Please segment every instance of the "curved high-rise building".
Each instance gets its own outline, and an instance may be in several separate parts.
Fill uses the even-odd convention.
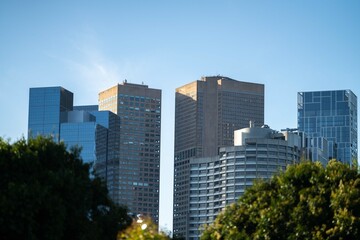
[[[291,132],[278,132],[271,129],[266,126],[245,128],[235,131],[234,135],[234,146],[222,147],[218,156],[201,158],[195,158],[190,160],[190,183],[189,218],[189,230],[188,239],[194,240],[200,238],[202,226],[213,222],[218,214],[228,205],[235,202],[244,193],[245,189],[253,185],[254,180],[259,179],[269,179],[276,173],[285,169],[287,165],[299,162],[302,151],[303,141],[301,135]]]

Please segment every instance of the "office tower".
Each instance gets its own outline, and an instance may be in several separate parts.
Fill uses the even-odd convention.
[[[73,106],[73,93],[61,87],[40,87],[38,88],[30,88],[29,101],[28,137],[33,138],[39,135],[46,136],[52,136],[55,142],[63,141],[69,150],[76,145],[82,149],[80,155],[82,159],[85,163],[90,163],[93,167],[97,161],[101,163],[102,159],[108,159],[109,150],[108,149],[113,143],[108,144],[108,131],[114,131],[108,125],[98,117],[102,115],[112,114],[107,111],[101,113],[97,111],[98,105],[82,106]]]
[[[353,160],[357,159],[357,97],[351,90],[336,90],[334,91],[324,91],[302,92],[298,92],[298,129],[304,132],[311,138],[312,150],[312,160],[318,160],[318,149],[322,147],[321,139],[325,138],[328,144],[324,146],[327,150],[329,158],[335,158],[343,162],[351,165]]]
[[[108,184],[109,195],[115,202],[119,190],[114,185],[114,181],[109,181],[115,178],[118,179],[119,144],[120,132],[120,120],[118,116],[109,111],[92,111],[92,108],[81,106],[74,106],[74,109],[88,109],[90,112],[82,110],[76,110],[64,113],[63,112],[65,122],[61,123],[60,128],[60,140],[65,142],[69,150],[72,146],[77,146],[81,147],[81,156],[84,162],[91,163],[96,171],[95,174],[105,180]]]
[[[158,223],[159,201],[160,140],[161,100],[161,90],[151,89],[144,85],[123,83],[99,94],[100,105],[73,106],[73,93],[61,87],[31,88],[29,100],[29,120],[28,124],[29,138],[36,137],[37,135],[52,136],[56,142],[64,141],[69,149],[76,145],[82,148],[81,156],[84,162],[92,163],[96,174],[106,181],[110,196],[116,203],[127,205],[134,214],[139,213],[150,215]],[[110,102],[114,104],[112,109]],[[116,91],[115,95],[111,94]]]
[[[81,156],[84,162],[94,164],[96,158],[96,154],[95,149],[97,144],[106,144],[106,140],[98,137],[102,131],[107,131],[107,129],[96,123],[96,118],[88,112],[84,111],[72,111],[68,112],[64,112],[63,122],[60,125],[60,140],[65,142],[68,148],[75,146],[81,147]]]
[[[109,194],[112,200],[116,203],[120,203],[119,197],[121,190],[119,184],[119,180],[121,172],[120,167],[121,166],[120,161],[120,117],[113,113],[109,111],[90,111],[91,114],[96,117],[96,121],[98,124],[106,129],[106,132],[102,131],[97,131],[97,136],[101,139],[106,139],[106,144],[96,144],[96,154],[97,158],[95,163],[94,168],[96,175],[100,177],[106,181]],[[126,205],[126,203],[122,203],[122,204]]]
[[[120,138],[119,173],[119,178],[114,180],[118,184],[119,192],[117,199],[117,203],[127,205],[132,213],[137,214],[139,213],[151,216],[155,222],[158,222],[159,206],[159,190],[160,168],[160,135],[161,113],[161,90],[149,88],[147,85],[131,84],[126,82],[119,84],[111,88],[99,93],[99,111],[106,110],[111,111],[119,116],[121,121]]]
[[[188,239],[193,240],[199,239],[205,224],[213,223],[217,215],[228,205],[235,202],[244,193],[245,189],[253,185],[254,179],[269,179],[280,170],[285,170],[286,166],[300,161],[302,149],[302,137],[298,133],[292,132],[278,132],[271,129],[266,125],[260,128],[252,126],[235,131],[235,142],[234,146],[222,147],[218,156],[202,158],[195,158],[190,160],[191,171],[190,172],[190,198],[189,221],[189,234]]]
[[[112,178],[114,174],[110,171],[113,167],[112,163],[114,158],[119,156],[119,140],[115,141],[114,132],[119,136],[120,128],[120,120],[118,116],[108,111],[98,112],[98,105],[80,106],[73,106],[73,93],[61,87],[43,87],[39,88],[30,88],[29,103],[28,137],[33,138],[39,135],[48,136],[52,136],[55,142],[63,141],[67,145],[68,150],[75,146],[82,148],[80,155],[84,162],[89,163],[93,166],[97,165],[99,170],[97,174],[105,179]],[[117,190],[112,190],[110,185],[110,196],[116,195]],[[106,167],[101,167],[105,163]]]
[[[226,77],[216,76],[214,77],[204,77],[200,80],[185,85],[176,89],[175,108],[175,141],[174,164],[174,183],[173,228],[174,236],[182,236],[188,239],[189,221],[189,208],[190,158],[211,157],[218,155],[219,147],[229,146],[233,145],[233,131],[248,126],[250,119],[259,125],[263,125],[264,121],[264,85],[237,81]]]
[[[72,111],[73,107],[73,93],[61,87],[43,87],[39,88],[30,88],[29,95],[29,107],[28,130],[28,137],[35,137],[39,135],[44,135],[53,136],[54,140],[58,143],[60,136],[60,131],[61,115],[63,112]]]

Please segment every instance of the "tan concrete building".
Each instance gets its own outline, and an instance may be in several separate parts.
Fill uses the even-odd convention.
[[[99,93],[99,110],[109,110],[120,116],[120,149],[117,164],[111,164],[112,168],[106,170],[118,173],[111,175],[119,177],[107,183],[110,192],[112,196],[116,193],[114,199],[116,203],[126,205],[133,214],[142,214],[151,216],[154,221],[158,224],[159,210],[160,158],[161,108],[161,90],[149,88],[147,85],[139,84],[133,84],[125,82]]]
[[[230,78],[219,76],[213,77],[204,77],[199,80],[185,85],[176,89],[175,112],[175,142],[174,165],[174,197],[173,228],[174,236],[182,236],[188,239],[189,235],[189,205],[190,159],[201,157],[210,157],[217,156],[220,147],[233,146],[234,130],[247,127],[250,120],[261,126],[264,124],[264,85],[238,81]]]

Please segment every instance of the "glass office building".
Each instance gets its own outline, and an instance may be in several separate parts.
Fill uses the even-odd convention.
[[[78,106],[74,106],[73,109],[75,111],[82,111],[93,112],[98,111],[98,105],[82,105]]]
[[[70,149],[75,146],[81,147],[82,150],[80,155],[84,162],[91,163],[97,170],[96,174],[106,180],[115,178],[119,178],[116,169],[116,161],[119,157],[119,140],[120,126],[120,121],[119,117],[109,111],[98,111],[98,105],[77,106],[73,106],[73,93],[61,87],[42,87],[40,88],[31,88],[29,96],[29,108],[28,137],[33,138],[39,135],[48,136],[52,136],[56,142],[62,141],[66,144],[68,149]],[[118,189],[111,184],[108,186],[110,197],[117,196]]]
[[[95,173],[106,181],[110,197],[118,204],[126,205],[132,213],[150,215],[157,223],[159,215],[160,148],[161,100],[161,90],[151,89],[145,85],[131,84],[126,82],[99,93],[99,105],[73,106],[73,93],[61,87],[31,88],[29,98],[29,120],[28,125],[29,139],[39,135],[52,136],[56,142],[64,141],[69,149],[74,146],[82,147],[81,156],[84,162],[92,163]]]
[[[208,157],[218,156],[219,148],[233,145],[234,130],[247,127],[250,119],[260,126],[264,124],[264,85],[238,81],[230,78],[219,76],[213,77],[204,77],[200,80],[189,83],[176,89],[175,104],[175,141],[174,164],[174,189],[173,222],[173,230],[174,236],[180,236],[188,238],[189,228],[189,200],[190,162],[191,158]]]
[[[120,138],[119,142],[120,152],[118,164],[118,178],[114,178],[110,184],[114,184],[119,189],[118,195],[113,198],[120,204],[126,204],[132,214],[140,214],[149,215],[157,224],[159,216],[160,153],[161,101],[161,90],[149,88],[147,85],[139,84],[133,84],[125,82],[115,86],[99,93],[99,111],[107,110],[112,112],[119,116],[121,122],[120,129]]]
[[[28,138],[34,138],[39,135],[48,136],[52,136],[55,142],[65,141],[64,142],[70,150],[74,146],[81,147],[82,150],[80,155],[84,162],[94,164],[97,158],[96,153],[96,145],[107,145],[107,140],[100,137],[106,129],[96,122],[96,117],[85,110],[96,110],[98,105],[82,106],[73,107],[73,93],[61,87],[41,87],[39,88],[30,88],[29,99]]]
[[[102,133],[99,131],[108,131],[103,127],[101,125],[97,124],[95,116],[85,111],[69,111],[71,112],[62,113],[66,116],[62,118],[65,122],[61,123],[60,128],[60,140],[65,142],[69,150],[70,149],[75,146],[81,147],[81,156],[84,162],[94,164],[96,160],[96,145],[106,145],[106,138],[101,138]]]
[[[312,160],[318,160],[318,149],[323,147],[327,148],[327,152],[330,158],[335,158],[345,163],[352,164],[352,161],[357,159],[357,96],[350,90],[336,90],[334,91],[325,91],[303,92],[298,92],[298,129],[306,134],[311,138],[312,150],[313,155]],[[324,137],[326,140],[328,145],[322,146],[320,141]]]
[[[52,136],[57,143],[60,137],[60,124],[62,121],[62,113],[73,110],[73,93],[61,87],[42,87],[40,88],[31,88],[29,92],[29,107],[28,130],[28,138],[37,137],[35,136],[41,135]]]
[[[100,177],[106,181],[110,196],[113,201],[117,203],[127,205],[127,203],[121,202],[119,197],[121,192],[119,180],[121,175],[120,162],[120,117],[112,112],[108,111],[93,111],[89,112],[96,117],[96,121],[98,124],[106,129],[106,132],[102,131],[97,131],[97,137],[101,139],[107,139],[106,144],[96,144],[96,150],[97,160],[94,166],[95,173]]]

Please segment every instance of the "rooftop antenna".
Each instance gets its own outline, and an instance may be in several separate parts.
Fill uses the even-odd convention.
[[[249,126],[250,128],[254,128],[255,126],[255,121],[251,120],[249,122]]]

